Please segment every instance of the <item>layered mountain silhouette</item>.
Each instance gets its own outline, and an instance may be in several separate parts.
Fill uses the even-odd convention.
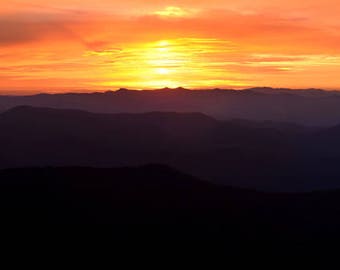
[[[207,181],[228,185],[274,191],[307,191],[321,189],[340,188],[340,173],[338,166],[340,159],[340,126],[320,128],[306,127],[288,123],[258,122],[239,120],[221,121],[200,113],[182,113],[156,112],[136,114],[99,114],[75,110],[63,110],[20,106],[0,114],[0,168],[7,168],[58,166],[79,166],[108,167],[133,166],[154,163],[165,164]]]
[[[88,94],[42,95],[27,97],[0,97],[0,103],[6,101],[0,116],[0,206],[2,224],[10,229],[2,229],[11,242],[39,243],[43,246],[70,243],[99,247],[104,243],[117,246],[120,251],[129,255],[145,253],[154,255],[168,248],[173,255],[171,241],[175,241],[175,249],[187,255],[189,251],[204,257],[209,251],[215,254],[264,257],[279,255],[286,262],[288,251],[298,258],[317,258],[324,252],[327,259],[330,248],[339,242],[340,210],[339,192],[340,188],[340,120],[336,107],[338,94],[314,89],[291,92],[286,89],[270,89],[260,88],[241,92],[220,90],[195,92],[184,89],[163,89],[154,92],[122,90],[115,92]],[[302,106],[300,111],[286,107],[288,99]],[[255,115],[244,115],[246,104]],[[266,105],[255,105],[254,100],[264,100]],[[311,107],[320,103],[328,107]],[[310,109],[315,115],[305,114]],[[110,225],[97,227],[92,225]]]
[[[219,89],[194,91],[182,88],[172,89],[167,88],[151,91],[136,91],[124,89],[102,93],[66,94],[42,94],[30,96],[0,96],[0,111],[4,111],[14,107],[24,105],[65,109],[77,109],[100,113],[143,113],[152,111],[193,112],[200,112],[220,120],[242,119],[260,121],[266,121],[291,122],[305,125],[318,126],[329,126],[338,124],[340,117],[340,96],[338,91],[326,91],[318,89],[303,89],[299,90],[264,88],[253,88],[241,91]]]

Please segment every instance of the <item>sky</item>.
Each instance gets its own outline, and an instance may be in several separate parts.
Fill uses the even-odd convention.
[[[123,0],[0,0],[0,94],[21,93],[107,90],[120,88],[151,89],[167,87],[186,87],[195,89],[212,88],[232,88],[239,89],[257,86],[304,88],[340,89],[340,21],[338,17],[340,6],[337,0],[201,0]]]

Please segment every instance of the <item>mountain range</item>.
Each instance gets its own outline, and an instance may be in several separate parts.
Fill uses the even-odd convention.
[[[0,96],[0,212],[4,235],[9,237],[8,243],[37,243],[44,247],[74,243],[78,246],[100,247],[105,245],[114,246],[124,254],[150,254],[153,258],[166,250],[171,257],[174,252],[192,253],[201,258],[210,253],[237,258],[252,265],[253,261],[242,258],[277,258],[276,263],[287,262],[288,254],[304,262],[321,257],[328,258],[339,242],[340,186],[340,114],[339,93],[314,89],[300,90],[257,88],[240,91],[218,89],[195,91],[179,88],[150,91],[136,91],[124,89],[115,92],[80,94],[44,94],[32,96]],[[320,263],[325,269],[325,259]]]
[[[200,112],[220,120],[242,119],[256,121],[289,122],[312,126],[331,126],[339,123],[340,115],[340,95],[338,91],[327,91],[319,89],[277,89],[263,87],[265,88],[253,88],[239,91],[218,89],[206,90],[190,90],[183,88],[171,89],[167,88],[150,91],[142,91],[123,89],[115,91],[88,93],[42,94],[27,96],[0,96],[0,111],[5,111],[14,107],[24,105],[65,109],[76,109],[99,113],[142,113],[154,111],[169,112]]]
[[[241,120],[225,121],[218,120],[200,113],[182,113],[156,112],[136,114],[101,114],[75,110],[65,110],[21,106],[9,110],[0,114],[0,168],[40,167],[51,166],[84,166],[107,167],[135,166],[153,163],[164,164],[188,173],[201,179],[220,184],[271,191],[305,191],[340,188],[340,173],[338,166],[340,159],[340,125],[329,127],[307,127],[289,123],[257,122]]]

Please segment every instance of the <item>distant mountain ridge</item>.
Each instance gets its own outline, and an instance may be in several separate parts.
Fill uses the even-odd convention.
[[[115,91],[88,93],[42,94],[27,96],[0,96],[0,111],[4,111],[17,106],[25,105],[39,107],[47,107],[61,109],[76,109],[99,113],[144,113],[152,111],[165,112],[199,112],[221,120],[242,119],[254,121],[264,121],[289,122],[314,126],[330,126],[338,124],[340,117],[340,92],[334,91],[326,91],[319,89],[299,89],[295,90],[268,88],[252,88],[244,90],[225,90],[221,89],[203,90],[189,90],[184,88],[149,90],[142,91],[123,89]]]

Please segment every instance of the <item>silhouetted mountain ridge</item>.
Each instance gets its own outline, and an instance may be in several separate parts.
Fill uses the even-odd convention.
[[[182,113],[160,112],[137,114],[98,114],[74,110],[62,110],[21,106],[0,114],[0,168],[43,166],[88,166],[105,167],[139,165],[151,163],[162,163],[206,180],[235,186],[269,190],[281,190],[298,191],[335,188],[340,188],[338,164],[340,160],[340,143],[337,135],[339,127],[329,128],[311,128],[285,123],[265,122],[261,123],[241,120],[219,121],[199,113]]]
[[[0,96],[0,111],[4,111],[17,106],[24,105],[39,107],[47,107],[63,109],[76,109],[99,113],[143,113],[152,111],[167,112],[200,112],[220,120],[242,119],[259,121],[291,122],[308,125],[322,125],[329,126],[337,124],[340,118],[340,96],[338,91],[326,91],[319,89],[302,89],[298,90],[267,88],[253,88],[242,90],[225,90],[221,89],[203,90],[190,90],[185,88],[149,90],[145,91],[122,89],[114,91],[87,93],[44,94],[29,96]]]

